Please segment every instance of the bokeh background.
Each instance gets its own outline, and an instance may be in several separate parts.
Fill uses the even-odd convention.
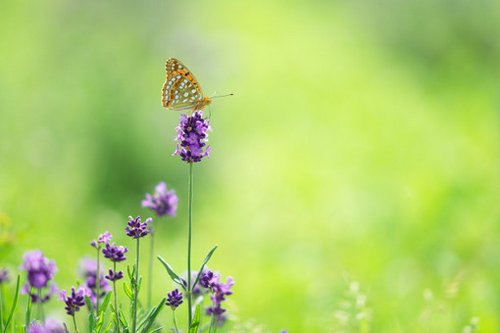
[[[150,216],[139,202],[162,179],[180,195],[178,218],[158,220],[158,252],[181,272],[186,256],[188,166],[172,155],[178,113],[161,108],[160,95],[166,57],[178,57],[196,74],[206,94],[235,93],[233,97],[215,100],[210,108],[212,157],[195,167],[194,259],[199,262],[214,243],[220,246],[210,266],[238,281],[229,305],[232,317],[228,332],[277,332],[285,327],[291,332],[470,332],[477,321],[481,332],[500,332],[500,79],[500,5],[494,1],[419,0],[415,1],[226,1],[127,1],[25,0],[0,2],[0,162],[1,264],[16,270],[26,249],[41,249],[58,263],[57,284],[66,289],[77,280],[78,259],[92,253],[88,242],[106,229],[114,233],[117,241],[130,245],[122,232],[128,215]],[[160,299],[172,286],[161,266],[156,266],[155,298]],[[52,301],[49,312],[64,319],[62,303]],[[162,319],[166,324],[171,316],[165,312]]]

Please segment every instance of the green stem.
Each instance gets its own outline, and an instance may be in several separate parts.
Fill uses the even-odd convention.
[[[96,270],[96,314],[100,313],[99,312],[99,307],[100,287],[100,254],[99,256],[100,249],[100,245],[98,245],[97,248],[97,254],[96,263],[97,261]]]
[[[213,314],[211,318],[210,328],[209,329],[209,333],[216,332],[216,315]]]
[[[117,304],[117,297],[116,280],[113,280],[114,306],[115,310],[116,324],[117,332],[119,333],[120,331],[120,321],[118,308]],[[115,276],[117,274],[116,267],[116,262],[113,262],[113,268]]]
[[[38,289],[38,314],[41,322],[43,323],[45,322],[45,318],[43,309],[42,296],[42,290],[40,289]]]
[[[187,268],[188,274],[187,278],[188,282],[187,290],[188,310],[188,327],[191,327],[192,321],[192,311],[191,278],[191,250],[192,228],[192,212],[193,190],[193,163],[189,163],[189,172],[188,195],[188,249]]]
[[[4,332],[3,323],[3,305],[4,301],[3,294],[3,285],[0,284],[0,332]]]
[[[28,300],[26,313],[25,322],[25,332],[28,333],[29,329],[29,326],[31,318],[32,300],[32,299],[31,295],[33,291],[32,288],[30,288],[28,296]]]
[[[134,292],[133,313],[133,320],[132,333],[136,333],[137,310],[138,290],[139,267],[139,263],[140,249],[139,242],[140,238],[136,238],[136,265],[134,287]]]
[[[150,242],[150,257],[148,271],[148,282],[147,301],[148,309],[151,308],[152,296],[153,275],[153,269],[154,249],[154,231],[151,227],[151,234],[150,232],[151,237]]]
[[[173,312],[173,320],[175,331],[175,333],[179,333],[178,325],[177,324],[176,319],[175,310],[171,311]]]
[[[78,333],[77,323],[76,322],[75,315],[72,315],[73,321],[75,332],[76,333]]]

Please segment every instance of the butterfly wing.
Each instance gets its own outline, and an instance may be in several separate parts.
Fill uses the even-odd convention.
[[[166,79],[162,89],[162,105],[166,108],[174,110],[183,110],[193,108],[199,101],[203,100],[203,94],[197,80],[187,67],[178,60],[174,58],[169,58],[166,62]]]

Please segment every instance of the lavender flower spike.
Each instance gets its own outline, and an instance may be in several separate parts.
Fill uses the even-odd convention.
[[[85,296],[90,296],[89,291],[84,287],[80,286],[77,291],[73,286],[72,289],[71,295],[67,296],[65,290],[61,291],[60,298],[66,303],[65,309],[67,314],[73,316],[78,311],[85,305]]]
[[[95,240],[91,241],[90,245],[95,248],[98,249],[99,249],[101,245],[109,243],[112,237],[112,234],[107,231],[100,235],[99,236],[97,240]]]
[[[178,134],[176,138],[178,142],[175,151],[173,155],[179,155],[184,162],[191,163],[200,162],[203,157],[209,156],[210,150],[210,146],[207,146],[208,136],[207,132],[211,129],[208,120],[204,119],[201,111],[195,111],[191,116],[181,115],[179,124],[176,129]]]
[[[176,194],[175,190],[167,190],[166,182],[160,182],[156,187],[153,195],[147,193],[145,198],[142,202],[142,207],[148,208],[154,211],[159,216],[167,215],[175,218],[178,202],[178,198]]]
[[[128,250],[128,249],[122,246],[117,246],[115,243],[111,244],[108,243],[102,251],[102,252],[105,257],[105,258],[109,259],[113,262],[118,262],[123,261],[126,259],[125,254]]]
[[[183,303],[183,297],[182,293],[177,290],[179,289],[176,289],[166,295],[168,296],[167,298],[166,305],[170,306],[173,309],[171,310],[175,310],[179,305]]]
[[[54,275],[57,270],[55,263],[46,258],[41,251],[37,250],[33,250],[35,251],[27,252],[24,256],[24,260],[21,268],[27,271],[28,277],[28,281],[29,287],[32,287],[36,289],[40,289],[46,287]]]
[[[135,219],[131,216],[129,216],[128,226],[125,229],[126,234],[131,237],[135,239],[140,238],[145,236],[151,232],[151,230],[148,224],[152,222],[152,218],[148,218],[145,222],[141,222],[141,218],[138,215]]]
[[[121,271],[116,272],[111,269],[109,269],[109,274],[105,276],[106,279],[111,281],[113,282],[119,280],[123,278],[123,272]]]

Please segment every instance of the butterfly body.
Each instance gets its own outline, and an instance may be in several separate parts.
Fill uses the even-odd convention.
[[[190,109],[195,110],[201,110],[209,104],[211,103],[211,98],[204,96],[200,86],[197,80],[187,67],[178,60],[174,58],[169,58],[166,62],[166,79],[162,88],[162,104],[165,108],[177,111]]]

